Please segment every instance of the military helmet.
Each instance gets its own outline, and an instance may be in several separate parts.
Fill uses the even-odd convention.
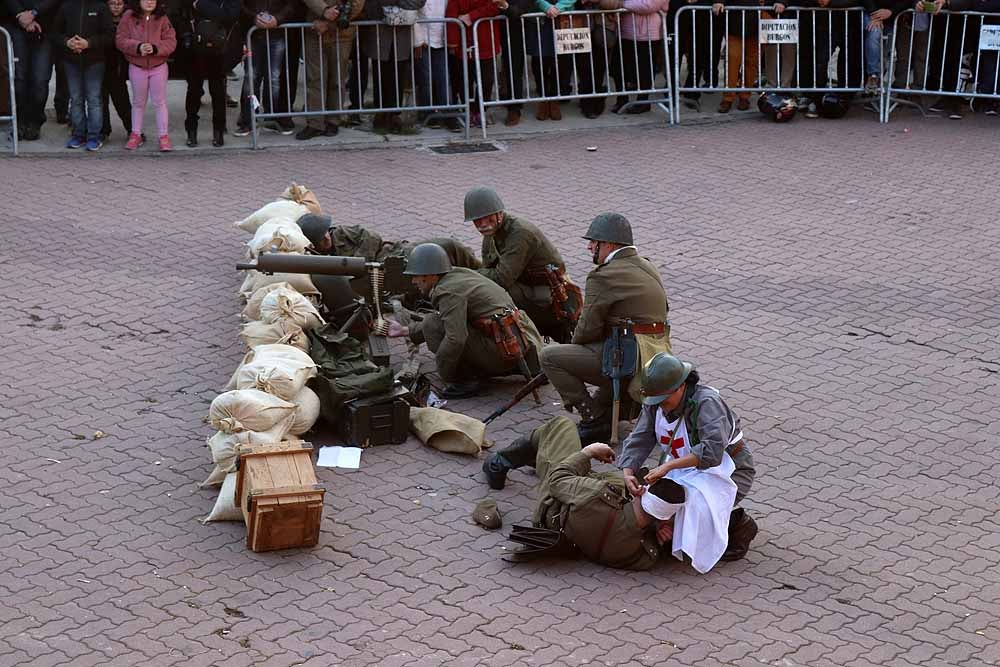
[[[318,246],[324,236],[333,226],[332,218],[328,215],[322,214],[306,213],[299,217],[296,222],[304,234],[314,246]]]
[[[828,93],[823,95],[818,105],[818,113],[825,118],[835,119],[844,117],[847,113],[849,108],[849,102],[844,96],[833,93]]]
[[[504,211],[504,205],[496,191],[491,188],[483,186],[477,186],[467,192],[464,199],[464,213],[465,221],[471,221],[491,215],[500,212]]]
[[[641,374],[641,383],[644,405],[656,405],[660,403],[670,394],[682,386],[693,368],[692,364],[680,361],[677,357],[665,352],[660,352],[653,356],[643,367]]]
[[[404,275],[438,275],[447,273],[452,270],[452,265],[445,250],[440,246],[434,243],[422,243],[413,248],[408,257]]]
[[[628,220],[621,214],[612,212],[600,213],[593,219],[586,233],[583,238],[593,241],[608,242],[624,246],[633,245],[634,241],[631,226]]]
[[[764,92],[759,96],[757,105],[759,110],[766,116],[776,122],[786,122],[790,120],[794,117],[798,107],[797,101],[792,97],[786,96],[773,92]]]

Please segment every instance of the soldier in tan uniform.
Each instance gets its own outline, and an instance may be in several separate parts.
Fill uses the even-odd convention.
[[[611,380],[601,374],[603,345],[612,328],[627,319],[633,322],[639,350],[638,368],[657,352],[670,350],[667,298],[657,268],[648,260],[638,255],[629,221],[618,213],[603,213],[593,220],[585,236],[596,267],[587,277],[583,309],[570,344],[548,346],[542,353],[542,366],[551,383],[559,393],[567,410],[574,408],[581,414],[580,435],[584,442],[604,440],[610,436]],[[637,403],[640,398],[637,377],[633,377],[627,394]],[[598,389],[592,397],[586,386],[593,385]]]
[[[349,226],[335,225],[329,215],[309,213],[301,216],[296,222],[312,244],[312,251],[322,255],[356,257],[363,256],[369,261],[381,261],[391,255],[400,255],[408,257],[414,246],[422,242],[412,243],[408,241],[384,241],[380,235],[361,226],[355,225]],[[478,269],[480,264],[472,249],[457,240],[448,238],[434,238],[425,242],[434,243],[444,248],[453,266]]]
[[[426,243],[415,247],[410,255],[405,272],[424,296],[431,301],[434,311],[424,315],[421,321],[408,328],[395,324],[390,327],[390,336],[408,335],[414,344],[425,343],[434,354],[438,373],[447,385],[442,393],[444,398],[460,398],[475,395],[481,390],[483,378],[520,373],[536,374],[539,369],[539,354],[542,347],[541,337],[529,316],[515,306],[509,294],[496,284],[473,270],[459,267],[453,268],[444,250],[436,244]]]
[[[624,479],[619,471],[596,473],[591,471],[591,460],[611,463],[616,455],[607,444],[595,443],[581,449],[581,442],[572,421],[565,417],[556,417],[497,454],[511,457],[520,466],[534,466],[539,479],[538,502],[533,518],[533,525],[559,533],[561,541],[573,547],[588,559],[613,567],[639,570],[650,569],[659,558],[661,545],[670,538],[669,528],[647,513],[639,497],[632,497],[626,492]],[[683,491],[674,483],[664,479],[659,485],[645,490],[670,503],[684,503]]]
[[[561,256],[554,246],[535,225],[505,212],[503,202],[493,189],[485,187],[475,187],[465,195],[464,206],[465,219],[472,222],[483,237],[481,274],[489,278],[508,291],[517,306],[527,312],[544,336],[548,336],[558,342],[569,342],[582,303],[582,295],[578,287],[568,279]]]

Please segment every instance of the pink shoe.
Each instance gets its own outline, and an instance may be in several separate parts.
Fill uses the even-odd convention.
[[[137,150],[143,142],[140,134],[132,133],[129,137],[124,149],[132,151]]]
[[[159,148],[161,152],[167,152],[172,151],[172,144],[168,135],[161,135],[159,138]]]

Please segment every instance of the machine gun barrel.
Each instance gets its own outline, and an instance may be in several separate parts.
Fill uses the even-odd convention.
[[[331,256],[319,255],[305,255],[285,253],[263,253],[254,261],[237,264],[237,270],[255,270],[265,273],[289,273],[323,275],[364,276],[371,266],[364,257]]]

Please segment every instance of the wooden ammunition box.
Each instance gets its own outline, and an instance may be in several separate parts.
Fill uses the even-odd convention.
[[[242,509],[247,529],[247,546],[255,552],[313,546],[318,543],[325,490],[317,481],[312,461],[312,445],[302,441],[288,441],[279,443],[240,447],[237,460],[236,502]]]
[[[387,444],[400,444],[408,438],[410,397],[408,390],[403,387],[398,387],[392,391],[381,395],[353,399],[345,403],[338,424],[340,435],[349,446],[366,447]]]

